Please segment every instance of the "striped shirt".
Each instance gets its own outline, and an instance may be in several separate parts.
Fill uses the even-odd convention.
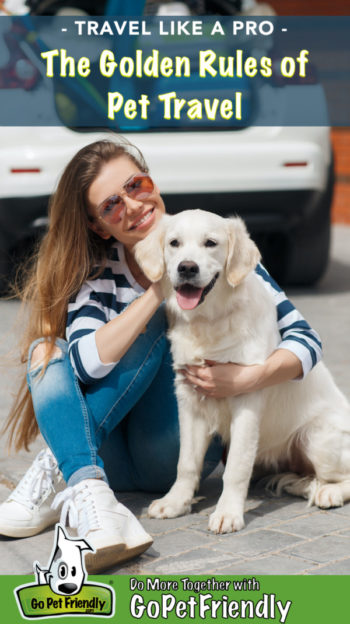
[[[108,259],[103,272],[98,278],[86,281],[78,293],[69,303],[66,333],[71,361],[76,374],[83,384],[91,384],[104,377],[116,366],[117,362],[106,364],[100,360],[95,340],[95,331],[121,313],[133,300],[143,294],[144,290],[133,277],[125,260],[124,246],[117,240],[110,249]],[[259,264],[256,268],[256,273],[264,285],[274,297],[277,312],[278,326],[281,336],[281,342],[278,347],[291,351],[301,360],[304,377],[322,357],[322,348],[319,336],[308,324],[264,268]]]

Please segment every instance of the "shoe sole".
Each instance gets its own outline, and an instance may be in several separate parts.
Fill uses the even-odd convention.
[[[121,543],[110,546],[103,548],[98,549],[96,553],[87,553],[85,556],[85,563],[86,569],[88,573],[95,573],[113,566],[119,562],[121,557],[123,553],[126,549],[125,543]]]
[[[123,544],[98,550],[96,554],[88,553],[85,556],[85,565],[88,573],[94,573],[118,565],[139,555],[146,551],[153,543],[153,539],[130,548]]]
[[[133,558],[141,554],[147,550],[153,543],[152,539],[147,542],[143,542],[143,543],[136,546],[130,548],[126,547],[125,551],[121,553],[121,557],[117,563],[121,563]]]
[[[49,527],[53,527],[58,520],[54,520],[53,522],[41,526],[29,527],[26,528],[22,527],[15,528],[11,527],[0,528],[0,535],[3,536],[13,538],[24,538],[34,536],[42,532]]]

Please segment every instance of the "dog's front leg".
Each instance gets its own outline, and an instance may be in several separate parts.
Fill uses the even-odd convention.
[[[148,510],[148,516],[155,518],[171,518],[190,513],[194,494],[198,486],[205,453],[208,447],[210,437],[206,419],[200,415],[200,405],[198,396],[193,389],[185,387],[177,393],[178,399],[180,434],[180,449],[176,481],[169,491],[163,498],[153,501]]]
[[[257,451],[259,435],[259,416],[262,402],[260,392],[246,397],[233,399],[233,414],[230,429],[230,445],[223,480],[223,491],[216,508],[209,518],[209,529],[216,533],[226,533],[241,530],[244,526],[244,505]]]

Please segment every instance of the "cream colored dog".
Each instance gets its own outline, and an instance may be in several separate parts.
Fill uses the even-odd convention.
[[[279,478],[280,489],[308,498],[310,502],[324,508],[341,505],[350,498],[350,406],[323,364],[319,363],[303,380],[286,382],[263,390],[233,398],[218,399],[204,398],[177,372],[176,385],[180,426],[180,452],[176,482],[165,496],[150,505],[149,516],[157,518],[175,517],[190,512],[194,493],[199,483],[203,459],[213,433],[217,431],[230,446],[223,478],[224,487],[216,508],[209,518],[209,528],[218,534],[239,530],[244,526],[244,504],[254,464],[259,464],[277,471],[297,464],[304,467],[304,475],[290,473]],[[261,255],[239,218],[224,219],[207,211],[193,210],[173,216],[165,216],[155,230],[136,246],[136,258],[148,278],[154,282],[160,280],[166,297],[169,320],[169,332],[175,371],[191,364],[200,365],[206,360],[240,363],[246,365],[261,363],[275,350],[280,341],[273,296],[261,282],[254,269]]]

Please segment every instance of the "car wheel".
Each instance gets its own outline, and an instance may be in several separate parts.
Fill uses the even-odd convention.
[[[290,285],[312,285],[320,279],[326,270],[329,258],[331,226],[331,208],[334,185],[334,166],[333,161],[330,167],[326,189],[322,192],[314,193],[313,204],[310,208],[308,218],[290,231],[287,236],[287,252],[283,276],[281,281]]]
[[[31,15],[50,16],[57,15],[61,16],[68,15],[66,16],[83,15],[96,15],[96,4],[91,0],[40,0],[37,2],[33,2],[29,3]]]
[[[8,278],[10,268],[9,257],[7,251],[7,246],[6,241],[2,235],[0,235],[0,294],[4,294],[8,291],[9,277]]]

